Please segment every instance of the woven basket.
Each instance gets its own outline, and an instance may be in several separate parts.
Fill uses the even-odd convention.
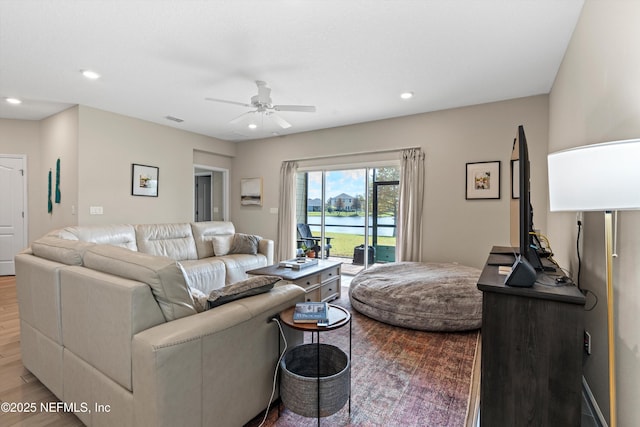
[[[307,417],[318,417],[318,344],[304,344],[290,349],[281,362],[281,399],[286,407],[297,414]],[[337,347],[326,344],[320,344],[320,364],[319,368],[320,386],[320,417],[324,417],[334,414],[344,406],[350,396],[350,363],[348,355]]]

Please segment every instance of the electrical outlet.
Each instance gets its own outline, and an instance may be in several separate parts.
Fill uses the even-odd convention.
[[[589,332],[585,331],[584,332],[584,350],[587,355],[591,355],[591,336]]]

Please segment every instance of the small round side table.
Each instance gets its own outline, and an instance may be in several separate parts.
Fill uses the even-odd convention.
[[[345,308],[332,304],[328,304],[329,308],[329,321],[327,326],[319,326],[315,323],[295,323],[293,320],[293,314],[295,310],[295,305],[279,313],[280,320],[286,325],[291,328],[305,332],[311,332],[312,336],[312,343],[318,343],[317,352],[318,374],[320,373],[320,332],[334,330],[349,325],[349,362],[351,367],[352,347],[352,325],[350,312]],[[320,425],[320,375],[318,375],[318,392],[317,400],[318,406],[317,410],[318,418],[318,425]],[[349,390],[348,407],[349,414],[351,414],[351,393]],[[280,339],[277,340],[280,344]]]

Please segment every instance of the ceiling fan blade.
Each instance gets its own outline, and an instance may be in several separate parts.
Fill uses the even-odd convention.
[[[292,127],[292,125],[282,118],[277,115],[271,113],[267,115],[274,120],[273,121],[281,127],[281,128],[286,129]]]
[[[317,107],[313,106],[293,105],[275,105],[274,104],[273,109],[277,111],[282,111],[303,112],[315,112]]]
[[[243,106],[246,107],[252,107],[252,105],[250,104],[233,101],[226,100],[213,98],[206,97],[205,100],[210,101],[224,103],[230,104]]]
[[[228,123],[232,124],[236,124],[253,115],[257,112],[253,111],[250,111],[242,114],[239,116],[233,119]]]

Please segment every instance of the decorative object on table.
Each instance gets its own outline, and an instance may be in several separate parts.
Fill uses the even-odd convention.
[[[262,206],[262,178],[242,178],[241,181],[241,205],[253,205]]]
[[[325,302],[301,302],[296,304],[293,316],[294,323],[308,323],[327,324],[329,319],[329,305]]]
[[[500,192],[501,188],[500,181],[500,175],[501,161],[490,161],[488,162],[475,162],[466,164],[466,200],[481,199],[500,199]]]
[[[52,173],[51,168],[48,173],[48,208],[47,213],[52,213],[53,204],[52,203]]]
[[[610,415],[609,426],[616,427],[617,420],[616,405],[615,342],[613,268],[614,240],[612,224],[612,211],[623,210],[640,210],[640,193],[637,187],[640,180],[640,170],[637,166],[637,160],[640,156],[640,139],[636,139],[588,145],[548,154],[548,167],[550,211],[604,211],[605,217],[606,287],[607,292],[609,383]]]
[[[313,266],[318,264],[318,258],[307,258],[303,257],[301,258],[297,258],[279,262],[279,267],[287,268],[291,268],[295,270],[299,270]]]
[[[137,164],[132,164],[132,181],[131,194],[135,196],[139,196],[158,197],[158,185],[159,167]]]
[[[56,175],[55,196],[55,203],[59,204],[61,201],[60,180],[60,158],[58,158],[56,162]]]

